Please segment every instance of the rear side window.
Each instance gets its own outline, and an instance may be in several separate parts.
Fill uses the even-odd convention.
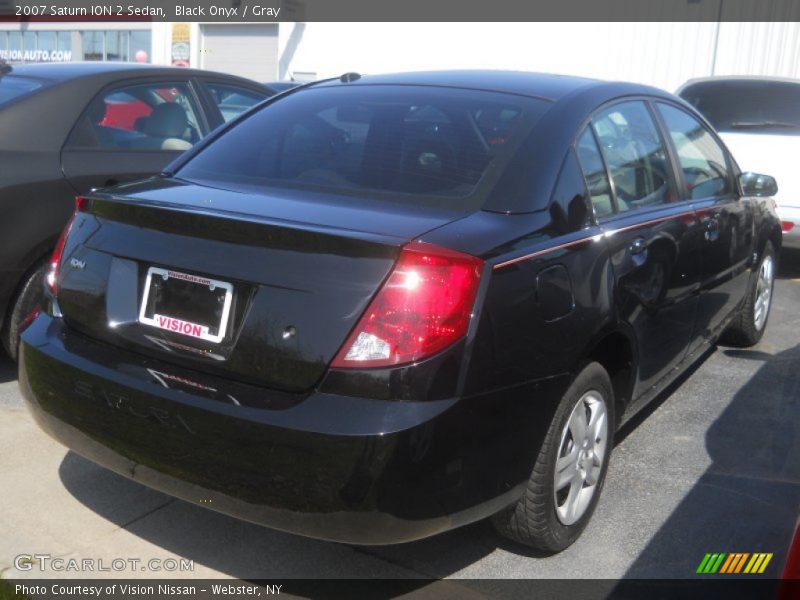
[[[658,107],[677,152],[684,179],[691,198],[696,199],[725,195],[731,191],[731,183],[724,151],[711,134],[699,121],[684,111],[667,104],[658,103]]]
[[[788,82],[757,80],[721,80],[693,84],[681,91],[680,95],[706,117],[717,131],[762,132],[795,135],[800,135],[800,85]]]
[[[270,96],[266,90],[262,93],[258,93],[248,88],[243,88],[230,84],[225,84],[213,82],[205,83],[205,86],[215,104],[219,110],[225,122],[231,120]]]
[[[592,121],[593,126],[613,182],[617,209],[621,212],[649,207],[675,201],[677,197],[669,175],[670,168],[664,144],[645,104],[639,100],[615,105],[600,112]]]
[[[587,127],[579,138],[576,147],[578,157],[589,191],[594,212],[597,219],[613,214],[614,210],[610,187],[602,157],[594,136],[591,130]]]
[[[21,76],[11,75],[0,76],[0,108],[14,100],[34,92],[43,86],[43,82],[36,80]]]
[[[276,101],[243,121],[206,148],[183,167],[179,174],[182,178],[270,187],[277,186],[365,195],[416,195],[461,199],[474,194],[487,174],[498,176],[520,142],[549,104],[545,101],[489,92],[407,86],[358,86],[309,89]]]
[[[188,149],[201,138],[202,133],[196,106],[186,84],[172,84],[162,82],[121,87],[101,92],[92,102],[78,121],[67,143],[67,147],[80,148],[183,151]]]

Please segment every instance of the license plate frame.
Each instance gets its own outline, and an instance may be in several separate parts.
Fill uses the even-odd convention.
[[[175,333],[183,336],[201,340],[215,344],[219,344],[226,337],[233,297],[233,285],[227,282],[174,270],[151,266],[147,272],[138,321],[143,324],[164,331]],[[172,277],[188,283],[208,288],[210,293],[219,288],[225,290],[222,312],[216,335],[210,332],[217,323],[207,324],[188,321],[183,318],[172,315],[160,313],[154,303],[152,315],[147,314],[154,277],[159,277],[166,282]]]

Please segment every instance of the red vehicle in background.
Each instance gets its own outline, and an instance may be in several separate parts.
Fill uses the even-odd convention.
[[[791,543],[782,575],[781,587],[778,596],[779,600],[795,600],[800,592],[800,520],[798,523],[792,543]]]

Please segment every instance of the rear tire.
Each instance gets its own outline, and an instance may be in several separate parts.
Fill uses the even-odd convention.
[[[547,553],[556,553],[568,547],[579,537],[590,519],[602,490],[613,442],[615,420],[613,387],[606,371],[600,364],[592,362],[581,370],[560,402],[545,438],[523,496],[518,502],[492,517],[493,524],[500,534],[514,541]]]
[[[739,347],[749,347],[759,343],[766,329],[772,300],[775,274],[777,270],[777,261],[772,243],[767,241],[757,269],[751,276],[745,301],[734,320],[720,338],[720,342],[724,344]]]
[[[14,298],[2,329],[2,344],[12,360],[17,361],[20,334],[19,328],[23,321],[41,302],[43,294],[43,283],[46,267],[46,263],[37,266],[27,274],[17,294]]]

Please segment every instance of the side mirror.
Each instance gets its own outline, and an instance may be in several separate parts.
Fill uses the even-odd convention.
[[[744,196],[770,197],[776,195],[778,191],[778,186],[775,178],[768,175],[748,172],[740,174],[739,179]]]

